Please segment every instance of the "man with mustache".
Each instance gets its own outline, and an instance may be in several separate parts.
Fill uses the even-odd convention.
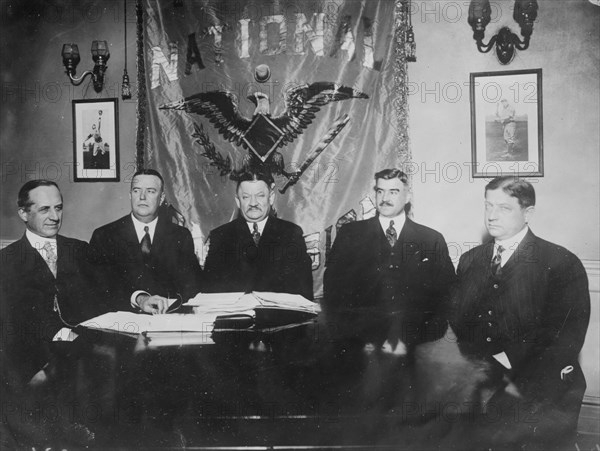
[[[160,207],[165,198],[164,181],[160,173],[152,169],[144,169],[135,173],[132,179],[130,191],[131,213],[109,224],[95,230],[90,241],[90,258],[96,267],[96,272],[99,286],[114,300],[113,309],[118,310],[132,309],[154,314],[166,312],[175,298],[178,302],[185,302],[197,294],[200,290],[201,269],[195,254],[193,240],[189,230],[172,222]]]
[[[306,246],[301,228],[293,223],[277,218],[271,213],[275,197],[274,180],[268,172],[255,171],[242,174],[237,183],[235,198],[240,213],[236,219],[213,230],[209,236],[210,243],[204,269],[206,280],[206,292],[244,292],[257,291],[280,292],[302,295],[309,300],[313,299],[311,260],[307,253]]]
[[[342,349],[338,351],[367,349],[400,355],[409,354],[416,344],[440,338],[445,332],[447,323],[444,318],[444,310],[449,301],[450,291],[455,279],[455,274],[446,243],[442,235],[436,231],[412,221],[405,213],[410,200],[410,195],[407,176],[400,169],[384,169],[375,174],[375,192],[377,216],[369,219],[346,224],[339,230],[328,259],[324,279],[324,293],[323,308],[332,331]]]

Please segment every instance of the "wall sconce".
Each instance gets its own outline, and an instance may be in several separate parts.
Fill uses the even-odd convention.
[[[529,46],[530,39],[533,31],[533,25],[537,17],[538,5],[536,0],[515,0],[513,18],[519,25],[523,41],[507,27],[502,27],[497,34],[493,36],[487,44],[483,43],[485,33],[485,29],[491,20],[491,10],[489,0],[471,0],[468,13],[468,22],[473,30],[473,37],[476,41],[477,48],[480,52],[485,53],[489,52],[495,44],[497,58],[501,64],[509,64],[515,56],[515,48],[519,50],[526,50]]]
[[[70,79],[73,85],[77,86],[82,83],[86,76],[91,75],[92,77],[94,89],[98,93],[102,91],[104,82],[104,74],[107,68],[106,63],[110,56],[107,41],[93,41],[91,49],[92,57],[95,64],[92,71],[86,71],[78,78],[75,77],[77,64],[80,62],[80,56],[77,44],[64,44],[62,51],[63,64]]]

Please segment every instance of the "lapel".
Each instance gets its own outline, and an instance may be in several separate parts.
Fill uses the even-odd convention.
[[[121,226],[118,228],[119,232],[119,236],[115,243],[118,247],[124,244],[127,258],[126,262],[131,262],[131,266],[140,264],[144,261],[141,252],[141,248],[137,236],[131,215],[130,214],[122,218]],[[121,253],[122,249],[115,249],[116,252]]]
[[[169,234],[168,231],[169,225],[168,220],[161,215],[159,215],[154,235],[152,242],[151,251],[151,258],[153,259],[159,256],[163,255],[162,248],[166,246],[165,242],[168,238]],[[140,256],[141,254],[141,246],[140,248]]]
[[[407,217],[406,217],[404,226],[398,238],[398,240],[395,246],[396,251],[402,255],[402,262],[405,263],[411,261],[414,257],[418,257],[421,251],[423,245],[422,240],[417,231],[414,222]]]
[[[280,242],[278,238],[279,233],[279,229],[276,218],[269,216],[266,223],[262,233],[261,238],[259,242],[259,247],[265,246],[265,243],[275,242],[276,244]]]
[[[515,271],[520,271],[523,265],[530,262],[534,262],[539,260],[539,255],[536,255],[537,250],[536,241],[536,236],[529,229],[527,233],[517,248],[502,268],[502,275],[507,278],[512,276]],[[490,249],[490,262],[492,253]]]
[[[235,220],[235,229],[241,249],[248,249],[248,246],[256,247],[253,238],[246,221],[241,213]],[[263,237],[267,230],[267,226],[270,221],[267,221],[267,225],[263,231]],[[263,240],[261,235],[261,239],[259,242],[259,247]]]
[[[62,274],[72,272],[73,266],[74,266],[75,250],[72,246],[67,245],[65,238],[59,235],[57,237],[57,250],[58,254],[57,261],[57,280]]]
[[[25,234],[19,241],[20,248],[18,255],[22,256],[20,262],[23,266],[23,273],[28,274],[38,274],[43,283],[54,283],[55,279],[53,275],[45,261],[39,253],[29,242]],[[57,265],[60,269],[60,251],[58,251],[58,258]]]
[[[382,228],[377,215],[365,221],[365,228],[366,234],[362,237],[358,237],[361,241],[361,247],[365,245],[367,254],[377,255],[378,261],[382,261],[387,258],[388,258],[392,248],[390,246],[385,233]],[[397,241],[396,245],[398,245]]]

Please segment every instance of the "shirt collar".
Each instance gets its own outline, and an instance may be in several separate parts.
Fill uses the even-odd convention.
[[[399,215],[390,218],[379,215],[378,216],[379,221],[382,228],[385,233],[389,226],[391,221],[394,221],[394,229],[396,230],[397,236],[399,236],[404,225],[406,221],[406,216],[403,210]]]
[[[507,239],[503,240],[496,240],[494,244],[494,250],[493,255],[495,256],[500,245],[503,247],[501,262],[501,266],[505,266],[504,265],[516,250],[519,245],[529,231],[527,224],[523,229],[513,236]]]
[[[259,233],[262,235],[267,221],[268,219],[268,215],[267,217],[260,221],[255,224],[257,224]],[[247,225],[251,234],[254,232],[254,225],[255,223],[246,221]]]
[[[57,249],[56,238],[50,238],[42,237],[32,232],[27,228],[25,234],[27,239],[33,248],[35,248],[38,252],[42,250],[47,242],[50,242],[53,248]]]
[[[152,243],[158,219],[158,215],[154,220],[149,223],[144,223],[140,221],[131,213],[131,216],[138,240],[138,241],[142,242],[141,241],[146,232],[144,230],[147,225],[149,229],[148,232],[150,237]]]

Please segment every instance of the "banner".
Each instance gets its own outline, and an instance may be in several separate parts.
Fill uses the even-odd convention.
[[[315,297],[322,296],[322,278],[327,256],[338,228],[344,223],[374,216],[374,172],[399,165],[407,154],[406,129],[405,63],[398,45],[404,20],[400,3],[392,0],[366,1],[281,1],[207,0],[201,1],[143,0],[143,63],[145,67],[145,114],[144,165],[158,170],[165,176],[168,201],[185,217],[185,225],[192,231],[201,261],[204,256],[202,246],[212,229],[236,217],[234,176],[245,167],[260,167],[269,169],[276,179],[277,195],[274,206],[278,217],[301,225],[313,263]]]

